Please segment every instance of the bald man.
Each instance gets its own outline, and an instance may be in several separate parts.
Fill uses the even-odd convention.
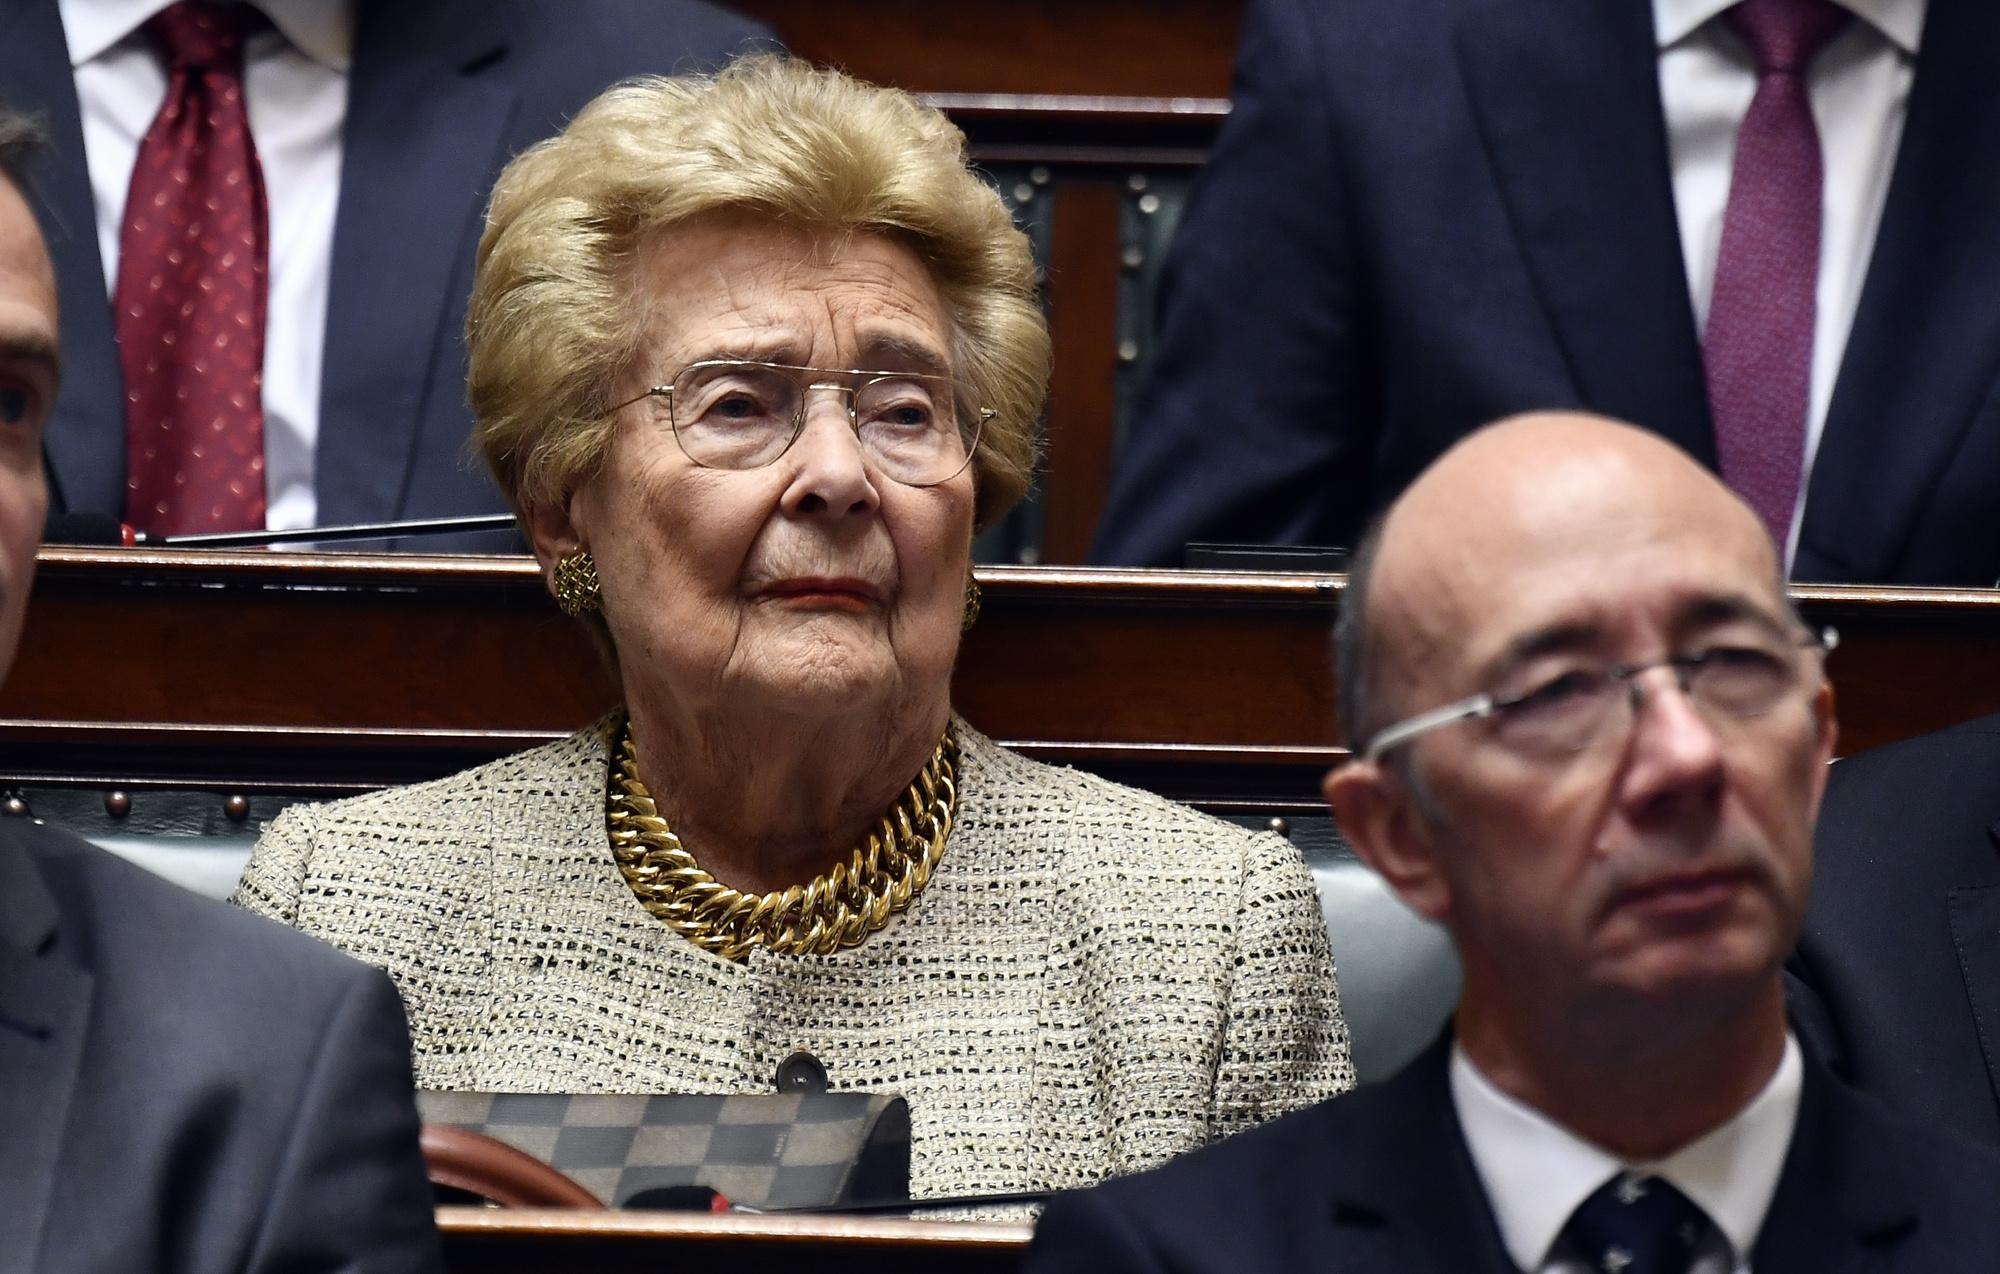
[[[1466,973],[1452,1031],[1400,1075],[1141,1176],[1056,1201],[1042,1219],[1030,1272],[1539,1271],[1545,1274],[1830,1270],[1919,1271],[2000,1266],[2000,1158],[1904,1125],[1805,1058],[1787,1028],[1780,965],[1799,933],[1810,872],[1811,834],[1836,733],[1823,636],[1802,626],[1783,593],[1778,555],[1756,516],[1701,467],[1655,435],[1599,418],[1543,414],[1490,425],[1445,453],[1396,503],[1358,561],[1339,631],[1344,727],[1356,758],[1326,778],[1325,794],[1350,842],[1410,906],[1448,929]]]

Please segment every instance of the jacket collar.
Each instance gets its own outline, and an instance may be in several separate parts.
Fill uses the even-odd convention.
[[[24,1274],[38,1267],[38,1252],[54,1185],[94,997],[94,977],[71,962],[59,946],[59,907],[27,846],[36,828],[0,828],[0,1077],[0,1140],[7,1148],[0,1156],[0,1274]]]
[[[1447,1075],[1451,1039],[1449,1031],[1395,1077],[1333,1100],[1326,1108],[1336,1125],[1332,1135],[1347,1149],[1330,1155],[1330,1251],[1354,1254],[1355,1268],[1388,1270],[1453,1269],[1475,1274],[1514,1274],[1466,1145],[1450,1095]]]

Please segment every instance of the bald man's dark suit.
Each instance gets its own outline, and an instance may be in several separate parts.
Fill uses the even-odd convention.
[[[334,227],[315,469],[319,525],[507,511],[506,500],[466,451],[470,428],[463,338],[475,248],[491,183],[510,156],[559,130],[571,114],[622,77],[714,67],[768,31],[736,14],[696,0],[357,0],[339,199]],[[0,98],[47,114],[55,146],[34,181],[43,227],[58,274],[66,377],[46,435],[55,511],[118,515],[123,506],[125,463],[123,393],[75,91],[56,0],[0,0]],[[427,547],[505,548],[510,534],[425,541]]]
[[[442,1264],[417,1137],[407,1030],[397,995],[385,976],[295,932],[185,891],[58,831],[0,818],[0,1274],[335,1274],[429,1274]]]
[[[1515,1274],[1460,1130],[1447,1080],[1448,1044],[1440,1043],[1395,1077],[1306,1109],[1150,1171],[1055,1200],[1041,1218],[1024,1274],[1460,1274]],[[1750,1263],[1761,1274],[1867,1269],[1875,1274],[1932,1274],[1940,1270],[2000,1267],[2000,1158],[1938,1136],[1917,1132],[1808,1062],[1798,1123],[1781,1178]]]
[[[1540,408],[1584,408],[1653,428],[1711,467],[1717,457],[1673,196],[1651,7],[1641,0],[1251,0],[1244,23],[1232,110],[1179,229],[1161,283],[1161,336],[1113,483],[1093,559],[1113,563],[1179,565],[1188,539],[1352,545],[1365,521],[1456,439],[1498,416]],[[2000,574],[2000,163],[1986,161],[1999,131],[2000,6],[1988,0],[1930,0],[1899,152],[1810,479],[1793,575],[1803,580],[1991,585]]]

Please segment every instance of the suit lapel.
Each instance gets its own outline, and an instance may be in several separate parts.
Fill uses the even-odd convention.
[[[35,1270],[92,1003],[93,977],[66,961],[56,949],[58,912],[27,851],[7,838],[0,838],[0,1147],[0,1274],[25,1274]]]
[[[1457,52],[1477,121],[1512,226],[1582,401],[1591,409],[1649,426],[1713,467],[1716,459],[1702,367],[1678,236],[1657,70],[1657,49],[1647,5],[1586,0],[1540,0],[1535,4],[1493,4],[1464,14],[1455,32]]]
[[[1342,1132],[1345,1152],[1333,1156],[1330,1207],[1331,1224],[1318,1268],[1393,1271],[1447,1269],[1473,1274],[1515,1274],[1459,1126],[1447,1079],[1450,1039],[1448,1034],[1395,1077],[1342,1099],[1356,1121]]]
[[[2000,373],[2000,307],[1994,291],[2000,270],[2000,166],[1990,162],[1993,138],[2000,135],[2000,93],[1994,92],[1992,51],[2000,46],[2000,8],[1986,0],[1931,0],[1918,55],[1909,107],[1891,184],[1809,485],[1795,574],[1799,578],[1885,579],[1894,577],[1915,525]]]
[[[1919,1225],[1921,1210],[1910,1183],[1923,1179],[1920,1167],[1900,1161],[1908,1141],[1884,1126],[1873,1107],[1847,1092],[1808,1054],[1798,1120],[1778,1186],[1752,1254],[1751,1268],[1758,1270],[1811,1270],[1819,1274],[1837,1274],[1890,1254]]]
[[[509,71],[508,9],[469,0],[424,4],[379,0],[359,6],[344,148],[342,183],[333,244],[316,481],[322,525],[399,517],[421,422],[441,395],[455,407],[464,396],[452,322],[481,219],[483,193],[500,161],[517,97]]]
[[[1948,894],[1948,914],[1954,943],[1988,1078],[1996,1098],[2000,1098],[2000,885],[1955,887]],[[2000,821],[1988,827],[1988,858],[2000,852]]]
[[[8,0],[0,5],[0,82],[9,101],[35,105],[45,116],[53,144],[34,166],[34,201],[56,270],[64,365],[63,385],[46,433],[46,453],[56,480],[56,509],[83,507],[116,510],[122,507],[124,480],[124,428],[122,374],[118,363],[77,100],[58,9],[53,0]]]

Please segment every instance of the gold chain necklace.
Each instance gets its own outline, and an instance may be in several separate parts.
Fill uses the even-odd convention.
[[[936,868],[955,822],[958,743],[949,725],[924,769],[847,860],[803,885],[763,894],[746,894],[723,884],[699,866],[663,817],[638,774],[629,720],[622,725],[613,749],[606,803],[606,823],[612,852],[622,875],[647,911],[696,944],[729,960],[742,960],[754,945],[782,954],[826,954],[858,944],[908,907]]]

